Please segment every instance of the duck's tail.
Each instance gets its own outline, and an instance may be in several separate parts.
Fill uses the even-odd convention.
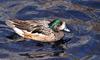
[[[5,22],[10,28],[14,28],[15,27],[14,22],[10,20],[6,20]]]
[[[6,20],[6,22],[5,23],[11,28],[19,35],[23,37],[25,36],[23,35],[24,33],[22,30],[16,27],[15,28],[14,22],[10,20]]]

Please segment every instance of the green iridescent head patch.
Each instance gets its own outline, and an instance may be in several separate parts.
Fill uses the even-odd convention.
[[[59,25],[63,22],[59,19],[57,19],[53,20],[49,25],[49,29],[50,28],[54,30],[54,27]]]

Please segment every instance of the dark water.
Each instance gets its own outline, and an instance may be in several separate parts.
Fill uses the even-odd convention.
[[[4,22],[9,19],[20,19],[24,20],[29,19],[27,20],[34,19],[53,18],[57,17],[63,19],[72,19],[73,21],[77,19],[84,22],[99,22],[99,26],[100,24],[100,1],[98,0],[65,0],[61,2],[59,1],[52,4],[49,2],[53,2],[55,1],[45,0],[10,0],[0,0],[0,59],[3,60],[36,60],[34,59],[41,60],[81,60],[79,59],[86,60],[100,60],[100,31],[91,30],[87,29],[90,27],[83,25],[78,25],[74,24],[68,25],[68,27],[71,31],[71,33],[65,33],[64,42],[65,40],[65,46],[67,46],[67,49],[64,49],[65,57],[63,56],[59,57],[59,54],[56,53],[60,53],[62,49],[57,47],[53,48],[51,47],[53,46],[47,43],[43,43],[35,41],[30,41],[32,40],[27,41],[15,42],[7,42],[7,41],[15,39],[12,37],[8,37],[14,34],[14,31],[7,26],[6,25]],[[75,3],[77,5],[81,7],[79,7],[77,8],[73,7]],[[40,55],[39,57],[33,57],[35,55]],[[15,34],[17,37],[16,36],[15,38],[19,38],[20,37]],[[46,5],[46,3],[50,3],[50,5]],[[89,8],[88,9],[84,10],[85,8]],[[33,56],[31,57],[30,55],[29,57],[29,54]],[[81,9],[79,8],[83,8],[83,10]],[[48,54],[46,55],[45,55],[42,54]],[[42,56],[41,58],[41,55],[44,55]],[[39,53],[40,52],[42,53]],[[37,54],[34,54],[35,53]],[[54,54],[55,53],[57,54]]]

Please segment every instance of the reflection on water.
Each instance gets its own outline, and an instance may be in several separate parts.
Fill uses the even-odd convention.
[[[98,60],[100,60],[100,56],[99,58],[100,52],[100,46],[99,48],[100,42],[100,27],[99,29],[100,23],[100,1],[82,0],[83,1],[77,0],[59,0],[55,1],[43,0],[35,0],[29,1],[25,0],[21,1],[20,0],[14,1],[4,0],[0,0],[0,58],[14,59],[19,60],[27,58],[26,60],[29,59],[37,58],[40,59],[46,59],[50,60],[54,59],[61,60],[59,59],[66,60],[66,59],[69,60],[81,59],[85,60],[89,59],[91,60],[95,60],[95,58]],[[63,46],[64,46],[68,47],[66,49],[62,49],[62,46],[57,46],[52,47],[52,44],[48,43],[44,43],[35,41],[30,41],[32,40],[26,41],[14,42],[10,42],[8,41],[20,38],[20,37],[15,34],[16,36],[15,37],[13,36],[14,32],[14,31],[7,26],[6,27],[5,20],[10,19],[20,19],[24,20],[29,19],[27,20],[34,19],[39,19],[48,18],[46,19],[52,18],[56,18],[56,17],[60,18],[66,21],[68,27],[71,31],[71,33],[65,33],[63,44]],[[11,37],[12,35],[13,37]],[[18,57],[20,58],[17,58]]]

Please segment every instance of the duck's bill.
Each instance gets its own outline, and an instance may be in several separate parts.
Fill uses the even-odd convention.
[[[67,32],[71,32],[70,29],[66,28],[62,29]]]

